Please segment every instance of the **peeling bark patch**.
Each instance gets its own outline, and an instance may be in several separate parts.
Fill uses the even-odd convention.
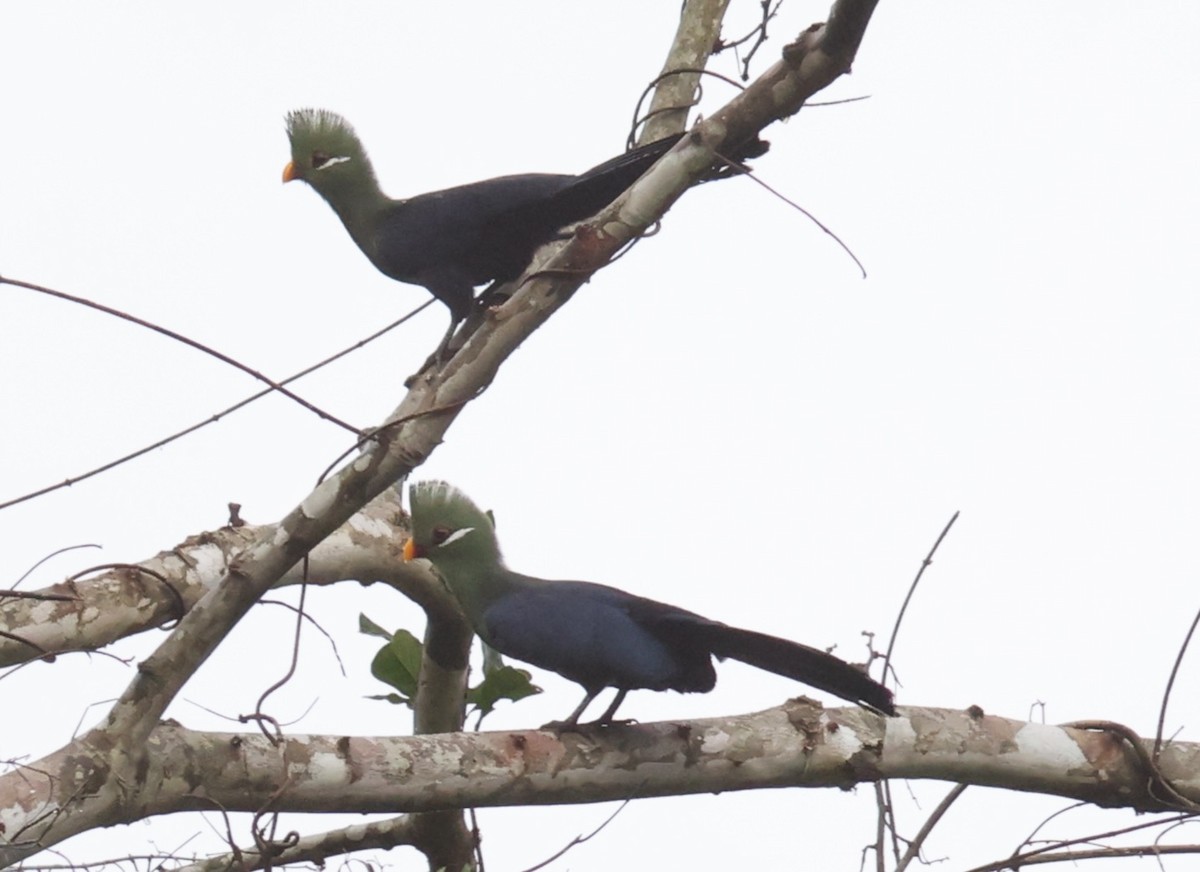
[[[348,769],[343,759],[337,753],[319,752],[313,754],[306,769],[312,783],[320,785],[338,785],[346,783],[350,780]]]
[[[962,744],[960,750],[964,752],[974,752],[987,754],[996,753],[1001,754],[1018,752],[1021,748],[1017,738],[1019,733],[1014,728],[1014,723],[1006,719],[984,715],[977,719],[972,719],[967,737]]]
[[[1108,780],[1110,771],[1120,768],[1126,762],[1124,743],[1111,734],[1097,731],[1087,731],[1082,734],[1075,734],[1077,746],[1090,765],[1097,769],[1096,776],[1102,781]]]
[[[352,516],[347,523],[352,530],[373,538],[391,539],[393,528],[384,521],[366,516],[360,512]]]
[[[58,801],[63,807],[82,796],[95,795],[109,779],[110,771],[108,766],[99,764],[96,759],[88,756],[73,755],[66,758],[63,769],[64,779],[58,783]]]
[[[1032,724],[1028,724],[1016,733],[1016,739],[1020,746],[1021,750],[1053,762],[1053,766],[1065,772],[1080,769],[1090,770],[1089,762],[1079,745],[1061,728]]]
[[[348,779],[350,783],[356,782],[362,778],[362,766],[353,753],[353,747],[350,737],[342,736],[335,742],[335,754],[345,763]]]
[[[320,484],[312,492],[300,505],[301,510],[306,518],[311,519],[321,517],[331,510],[337,499],[338,494],[337,477],[331,477]]]
[[[191,565],[195,572],[202,578],[218,578],[224,574],[226,563],[226,557],[223,551],[215,545],[207,545],[190,551]]]
[[[804,696],[800,696],[789,699],[784,706],[789,722],[798,732],[807,736],[811,736],[821,731],[823,721],[826,722],[823,706],[817,701]]]
[[[844,758],[850,759],[864,751],[866,747],[855,729],[843,729],[838,723],[830,721],[827,727],[824,743]],[[821,738],[810,733],[809,740],[806,744],[806,750],[812,751]]]
[[[726,731],[708,731],[700,738],[700,750],[703,754],[714,755],[721,755],[732,743],[732,739]]]

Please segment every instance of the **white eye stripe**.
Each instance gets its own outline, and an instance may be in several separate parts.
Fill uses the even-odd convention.
[[[321,164],[321,166],[317,167],[318,171],[328,169],[328,168],[351,160],[351,156],[334,156],[336,157],[331,157]]]
[[[456,530],[447,537],[438,547],[444,547],[452,543],[461,539],[474,530],[474,527],[467,527]]]

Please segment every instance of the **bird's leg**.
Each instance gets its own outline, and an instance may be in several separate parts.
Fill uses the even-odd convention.
[[[512,290],[510,284],[497,280],[487,287],[478,298],[466,297],[469,301],[464,307],[451,307],[451,324],[435,351],[427,359],[418,371],[406,380],[405,387],[411,387],[417,377],[433,367],[445,364],[470,338],[483,324],[491,308],[507,300],[509,295],[502,293],[505,288]],[[444,299],[447,295],[434,295]]]
[[[602,715],[594,722],[598,726],[607,726],[615,724],[624,724],[633,723],[633,720],[619,721],[614,721],[613,717],[616,711],[623,701],[629,690],[625,688],[618,690],[617,694],[612,702]]]
[[[553,721],[544,725],[543,729],[551,730],[560,734],[564,732],[575,732],[579,731],[578,720],[584,711],[600,692],[601,689],[587,691],[583,700],[569,716],[564,721]]]
[[[427,362],[426,366],[421,369],[423,370],[433,363],[440,365],[445,363],[449,356],[447,353],[456,330],[462,320],[452,316],[450,325],[436,349]]]
[[[575,724],[572,729],[578,732],[587,732],[594,728],[602,729],[614,726],[628,725],[637,722],[633,719],[623,720],[615,720],[614,716],[616,711],[622,703],[628,692],[628,688],[619,688],[612,702],[600,717],[594,721],[583,724]],[[582,707],[571,716],[576,719],[582,712]]]
[[[420,376],[436,366],[442,366],[451,355],[449,347],[459,324],[460,320],[452,316],[451,322],[446,333],[435,350],[421,366],[417,372],[407,377],[404,383],[405,388],[411,388]]]

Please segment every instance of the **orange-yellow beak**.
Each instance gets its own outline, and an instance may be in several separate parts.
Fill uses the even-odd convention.
[[[282,178],[283,184],[299,178],[299,175],[296,166],[293,162],[289,161],[283,171]]]
[[[410,561],[418,557],[422,556],[420,551],[416,545],[414,540],[410,537],[406,542],[403,549],[403,556],[406,561]]]

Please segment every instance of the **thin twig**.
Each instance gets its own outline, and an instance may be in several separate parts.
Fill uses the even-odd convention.
[[[678,111],[681,107],[664,107],[653,113],[642,115],[642,106],[646,99],[660,82],[670,77],[687,74],[691,74],[716,78],[732,86],[740,91],[745,91],[746,87],[731,78],[716,72],[700,68],[681,67],[664,72],[649,82],[636,103],[631,126],[627,139],[626,145],[627,149],[633,149],[637,143],[637,132],[640,127],[657,114],[672,111]]]
[[[545,867],[550,863],[562,856],[574,847],[584,843],[600,833],[604,829],[619,815],[632,800],[632,798],[627,798],[594,830],[587,835],[574,837],[571,841],[556,853],[534,866],[528,868],[523,872],[534,872]]]
[[[801,213],[826,234],[832,238],[853,261],[859,269],[863,279],[867,278],[867,272],[864,265],[849,246],[830,228],[822,222],[808,210],[773,187],[760,179],[756,174],[743,165],[734,162],[719,154],[719,158],[748,177],[773,195]]]
[[[768,0],[761,0],[762,20],[750,33],[738,40],[720,46],[714,51],[714,55],[718,53],[725,48],[733,48],[735,52],[735,58],[741,58],[738,48],[752,37],[756,37],[754,44],[742,60],[742,77],[744,81],[750,78],[749,67],[755,54],[768,39],[767,26],[770,20],[774,18],[782,4],[782,0],[777,0],[773,8]]]
[[[277,391],[320,417],[357,435],[359,429],[328,413],[245,364],[202,343],[170,329],[114,308],[77,296],[36,284],[0,276],[0,284],[7,284],[51,296],[91,308],[148,329],[195,349],[239,370],[268,385],[272,391]]]
[[[882,680],[886,682],[889,673],[892,656],[900,627],[905,614],[917,587],[927,567],[931,565],[934,556],[959,516],[960,512],[956,511],[944,527],[922,563],[910,586],[896,619],[884,658],[883,676]]]
[[[15,589],[39,567],[54,557],[72,550],[87,548],[95,548],[99,549],[101,545],[90,543],[82,543],[77,545],[67,546],[54,550],[37,561],[22,574],[14,584],[12,590],[3,592],[5,595],[17,595]]]
[[[265,702],[274,692],[288,683],[294,675],[298,666],[299,654],[308,585],[308,578],[310,559],[307,552],[302,559],[302,578],[300,586],[300,593],[296,616],[296,622],[293,635],[291,657],[289,666],[284,676],[267,688],[260,696],[256,704],[255,711],[255,716],[262,715],[262,707]],[[271,741],[271,736],[264,730],[264,736]]]
[[[945,815],[953,804],[965,791],[969,785],[965,784],[959,784],[950,790],[940,803],[930,814],[914,838],[909,842],[909,846],[905,853],[896,866],[895,872],[904,872],[914,859],[918,858],[924,843],[933,829]]]
[[[81,474],[0,503],[0,510],[75,484],[114,468],[164,446],[213,423],[273,392],[273,388],[266,388],[199,422],[135,451]],[[341,358],[361,348],[403,324],[435,301],[431,299],[380,330],[283,380],[279,384],[288,384],[306,376]]]
[[[1156,763],[1161,754],[1166,713],[1172,689],[1184,657],[1194,633],[1200,620],[1200,610],[1198,610],[1186,634],[1177,654],[1165,688],[1160,709],[1152,755]]]
[[[1036,848],[1022,854],[1016,853],[1002,861],[997,861],[967,872],[983,872],[987,869],[1002,869],[1019,866],[1024,863],[1029,863],[1050,852],[1074,845],[1093,843],[1102,838],[1109,838],[1159,826],[1173,824],[1193,816],[1185,813],[1170,818],[1144,822],[1096,834],[1069,840],[1059,840],[1040,848]],[[1038,830],[1050,819],[1071,808],[1061,810],[1039,826]],[[1086,804],[1079,803],[1076,807]]]
[[[1140,857],[1164,855],[1200,854],[1200,845],[1159,846],[1154,844],[1142,846],[1116,847],[1108,847],[1085,851],[1069,851],[1056,854],[1041,854],[1034,856],[1024,855],[1018,858],[1010,858],[972,868],[966,872],[1000,872],[1018,869],[1028,866],[1065,862],[1077,863],[1084,860],[1124,857]]]

